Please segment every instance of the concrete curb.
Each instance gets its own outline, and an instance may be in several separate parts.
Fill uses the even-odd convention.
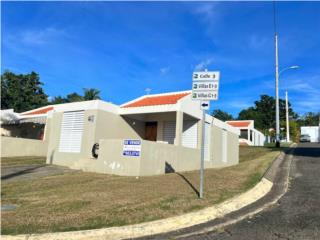
[[[180,229],[184,229],[196,225],[202,224],[222,217],[233,212],[241,209],[259,200],[269,193],[273,186],[273,180],[274,176],[269,177],[267,173],[257,185],[251,189],[220,204],[203,209],[199,211],[165,219],[133,225],[98,229],[78,231],[37,234],[25,234],[13,236],[3,234],[2,239],[11,240],[23,240],[21,239],[36,240],[40,239],[55,240],[69,239],[72,240],[82,240],[87,239],[94,240],[101,239],[112,240],[121,239],[136,238],[176,231]],[[275,200],[269,203],[268,205],[258,209],[245,215],[240,218],[232,220],[226,223],[214,226],[211,228],[196,232],[198,233],[212,231],[218,228],[234,223],[259,212],[278,201],[285,192]],[[285,154],[280,154],[271,167],[283,159]],[[272,172],[270,167],[267,172]],[[188,236],[192,234],[186,234],[182,236]]]

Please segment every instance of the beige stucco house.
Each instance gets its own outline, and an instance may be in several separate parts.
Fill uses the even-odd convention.
[[[200,152],[202,135],[202,113],[199,102],[191,100],[190,91],[146,95],[119,106],[99,100],[53,105],[23,113],[23,116],[46,117],[46,122],[44,130],[44,139],[47,143],[47,163],[65,166],[76,169],[87,171],[130,176],[142,176],[162,174],[173,171],[189,171],[199,169],[200,165]],[[238,139],[240,134],[239,130],[206,114],[205,121],[205,168],[219,168],[237,164],[239,160],[239,146]]]

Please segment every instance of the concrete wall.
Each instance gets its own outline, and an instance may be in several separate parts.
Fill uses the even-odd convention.
[[[171,144],[160,143],[149,141],[141,140],[141,156],[137,157],[122,156],[123,146],[123,140],[115,139],[108,140],[102,139],[100,142],[99,156],[95,166],[91,169],[94,171],[119,175],[134,176],[147,176],[164,174],[169,165],[172,171],[191,171],[199,168],[200,164],[200,152],[198,149],[194,149],[171,145]]]
[[[142,159],[142,164],[141,168],[143,174],[147,175],[148,171],[146,165],[151,162],[151,159],[157,163],[165,164],[173,171],[179,172],[188,171],[199,169],[200,163],[200,150],[198,149],[189,148],[180,146],[176,146],[171,144],[161,143],[156,143],[147,141],[143,141],[142,152],[143,150]]]
[[[1,157],[10,157],[31,156],[46,156],[48,146],[47,141],[37,140],[31,139],[17,138],[1,136]]]
[[[216,126],[212,125],[211,128],[211,140],[210,147],[211,151],[210,156],[210,161],[206,161],[205,164],[206,168],[218,168],[230,166],[235,165],[239,163],[239,139],[238,135],[227,131],[227,134],[226,147],[223,146],[223,141],[222,132],[227,130],[225,130]],[[226,157],[224,160],[223,155],[223,151],[226,151]]]

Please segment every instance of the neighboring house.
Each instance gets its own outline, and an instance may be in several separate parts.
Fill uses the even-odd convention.
[[[310,142],[320,142],[320,126],[302,126],[301,129],[301,135],[306,134],[310,136]]]
[[[21,113],[16,113],[11,109],[5,110],[1,110],[1,136],[7,136],[9,137],[24,138],[42,140],[44,140],[45,136],[45,127],[47,119],[47,112],[53,110],[53,106],[46,106],[38,109]]]
[[[1,157],[11,157],[34,156],[41,156],[45,157],[47,155],[48,143],[45,139],[45,127],[47,119],[46,115],[36,117],[34,116],[15,113],[12,108],[7,110],[0,110],[1,124]]]
[[[46,123],[44,129],[45,138],[48,143],[47,163],[66,166],[75,169],[112,174],[133,176],[154,175],[174,171],[188,171],[200,169],[200,161],[202,111],[200,109],[200,102],[191,100],[190,91],[161,94],[146,95],[119,106],[99,100],[61,104],[49,106],[22,113],[19,117],[36,120],[46,118]],[[239,130],[206,114],[204,131],[205,137],[205,167],[209,168],[230,166],[238,163],[239,157],[238,139],[240,134]],[[99,147],[94,149],[98,143]]]
[[[254,120],[234,120],[230,121],[226,121],[226,123],[240,130],[240,136],[239,141],[240,145],[259,146],[263,146],[266,140],[266,138],[264,134],[254,128]]]

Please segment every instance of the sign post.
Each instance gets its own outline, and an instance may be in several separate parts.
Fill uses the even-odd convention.
[[[192,95],[192,100],[201,101],[200,107],[202,111],[202,135],[201,148],[200,171],[200,179],[199,198],[203,198],[204,173],[204,161],[205,149],[204,145],[205,139],[205,122],[206,110],[208,110],[210,106],[210,100],[218,100],[219,81],[220,77],[220,72],[214,71],[216,72],[210,72],[207,71],[203,72],[193,72]]]

